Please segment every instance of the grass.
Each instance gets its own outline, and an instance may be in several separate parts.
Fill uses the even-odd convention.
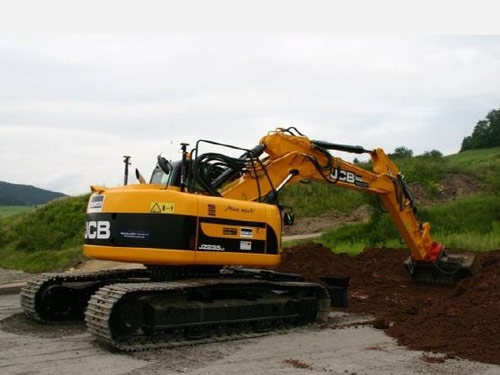
[[[366,203],[370,198],[365,194],[356,191],[341,189],[334,185],[321,182],[312,181],[311,183],[305,184],[298,184],[289,186],[284,189],[280,196],[280,201],[283,205],[292,207],[297,218],[318,216],[323,213],[334,210],[342,212],[348,212],[353,210]]]
[[[453,233],[436,233],[436,238],[448,248],[453,249],[457,249],[471,251],[476,251],[480,252],[500,249],[500,230],[493,230],[484,234],[475,232]]]
[[[497,170],[500,165],[500,147],[496,147],[494,148],[471,150],[466,151],[456,154],[450,155],[445,157],[448,161],[451,167],[453,167],[470,174],[473,174],[477,172],[481,173],[492,169]]]
[[[449,248],[473,251],[487,251],[500,248],[500,200],[496,195],[488,194],[479,194],[437,206],[432,206],[421,210],[420,216],[422,220],[431,222],[433,228],[432,232],[435,239]],[[357,254],[364,248],[368,246],[381,246],[399,248],[405,247],[399,240],[399,234],[392,222],[391,216],[376,211],[369,222],[345,225],[327,232],[315,241],[338,252],[347,252],[351,254]]]
[[[362,240],[358,241],[354,241],[342,242],[336,244],[333,248],[326,243],[323,242],[321,238],[316,241],[320,243],[324,246],[331,248],[333,252],[338,253],[346,253],[349,255],[354,256],[362,252],[368,245]]]
[[[420,220],[431,222],[433,237],[450,248],[484,251],[500,248],[500,230],[497,223],[500,222],[500,198],[498,192],[500,188],[500,147],[490,149],[472,150],[443,157],[420,156],[411,158],[395,159],[397,164],[409,183],[416,183],[429,193],[431,198],[437,194],[440,183],[447,175],[459,173],[473,176],[484,185],[482,193],[443,204],[431,206],[420,209],[419,214]],[[368,246],[384,246],[398,248],[406,247],[399,240],[399,234],[388,214],[383,214],[375,210],[369,223],[350,224],[327,232],[315,241],[321,243],[337,252],[358,253]],[[367,203],[374,206],[374,199],[369,195],[340,189],[326,184],[313,183],[303,186],[299,184],[285,189],[283,203],[294,207],[297,217],[315,216],[333,209],[346,212]],[[371,169],[370,163],[364,163],[363,167]],[[284,246],[293,246],[288,241]]]
[[[492,231],[485,234],[481,234],[476,232],[452,233],[445,233],[437,232],[433,234],[435,239],[444,244],[447,249],[477,252],[482,252],[500,249],[500,231]],[[373,245],[364,239],[355,240],[333,241],[325,234],[326,237],[321,237],[313,241],[320,243],[324,246],[330,248],[336,253],[346,253],[350,255],[356,255],[362,252],[365,248]],[[390,248],[399,248],[403,249],[407,246],[394,239],[387,239],[382,246]],[[286,247],[292,246],[285,242]]]
[[[37,272],[63,268],[74,263],[78,259],[82,257],[81,252],[85,219],[85,212],[89,195],[68,198],[55,201],[34,211],[30,214],[13,215],[0,220],[0,267],[20,269],[29,272]]]
[[[37,251],[19,254],[19,252],[13,249],[0,249],[0,258],[1,256],[0,266],[4,268],[17,269],[32,273],[37,272],[42,272],[58,270],[62,270],[77,263],[79,259],[83,259],[82,250],[81,246],[55,251],[51,250]]]
[[[396,159],[395,161],[401,173],[405,176],[405,180],[409,183],[416,183],[429,193],[431,197],[436,196],[437,195],[440,181],[444,179],[448,173],[455,173],[454,169],[450,168],[449,162],[446,157],[429,157],[419,156],[419,157],[400,159]]]
[[[284,238],[282,240],[283,247],[291,247],[303,244],[311,241],[313,240],[309,238],[307,239],[302,239],[288,240]]]
[[[22,213],[30,212],[36,209],[32,206],[0,206],[0,218],[8,217]]]
[[[486,188],[491,192],[499,194],[500,188],[500,147],[487,149],[471,150],[456,154],[446,157],[450,166],[454,171],[473,175],[486,184]]]
[[[482,234],[488,233],[494,228],[495,222],[500,220],[500,197],[495,194],[484,194],[484,193],[466,197],[441,205],[428,207],[420,210],[420,220],[432,222],[433,231],[445,233],[476,232]]]
[[[430,193],[435,193],[438,185],[441,180],[445,178],[447,174],[457,174],[457,173],[470,175],[485,184],[485,190],[492,192],[500,190],[500,147],[487,149],[471,150],[443,157],[426,157],[422,156],[411,158],[395,160],[400,169],[405,175],[408,182],[416,182]]]

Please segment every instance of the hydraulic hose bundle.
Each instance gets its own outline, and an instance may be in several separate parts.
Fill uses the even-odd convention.
[[[268,175],[259,157],[264,152],[265,146],[260,144],[252,149],[243,149],[235,146],[204,140],[199,140],[193,152],[195,156],[192,166],[192,172],[193,182],[201,187],[203,191],[209,195],[216,196],[220,196],[218,190],[223,184],[232,180],[243,173],[247,172],[256,177],[257,174],[256,165],[259,165],[264,172]],[[204,153],[198,156],[199,143],[202,142],[230,148],[245,151],[239,158],[232,157],[219,153]],[[255,180],[259,186],[258,179]]]

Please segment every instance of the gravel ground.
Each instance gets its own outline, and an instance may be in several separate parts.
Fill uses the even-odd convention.
[[[27,273],[22,272],[22,271],[0,268],[0,284],[6,284],[24,281],[32,277],[32,275]]]
[[[145,375],[178,374],[201,375],[298,374],[379,375],[396,374],[452,375],[467,374],[496,375],[500,373],[500,366],[490,365],[464,360],[448,359],[438,355],[408,350],[398,345],[381,331],[362,325],[355,326],[351,323],[365,320],[369,317],[340,313],[332,313],[328,326],[324,329],[315,325],[293,330],[284,334],[276,334],[254,339],[165,350],[128,354],[111,352],[95,343],[83,324],[41,325],[26,319],[22,314],[18,295],[1,295],[0,300],[0,374],[5,375],[51,375],[55,374]]]

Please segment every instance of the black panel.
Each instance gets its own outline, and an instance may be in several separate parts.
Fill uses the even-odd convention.
[[[267,239],[266,237],[267,243],[267,254],[277,254],[278,252],[278,243],[276,234],[272,227],[268,226],[267,229]]]
[[[122,213],[115,214],[105,213],[92,213],[87,215],[87,231],[85,241],[86,244],[107,246],[128,247],[163,248],[185,250],[195,250],[196,223],[197,218],[193,216],[169,214],[144,214]]]
[[[276,234],[272,228],[264,223],[213,218],[201,218],[198,237],[198,249],[195,245],[197,217],[193,216],[171,214],[97,213],[89,213],[87,217],[87,223],[85,243],[91,245],[169,249],[234,252],[238,253],[277,254],[278,250]],[[207,223],[224,224],[229,226],[266,228],[267,234],[266,241],[244,237],[240,238],[222,238],[206,236],[201,229],[201,222]]]

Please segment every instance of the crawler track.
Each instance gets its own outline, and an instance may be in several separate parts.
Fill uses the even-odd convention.
[[[83,320],[84,311],[88,300],[93,293],[103,286],[115,282],[123,282],[135,280],[144,280],[149,278],[149,274],[146,270],[140,269],[135,270],[115,270],[101,271],[83,274],[49,273],[40,274],[30,279],[23,288],[20,293],[21,305],[26,315],[35,320],[44,323],[51,323]]]
[[[326,319],[329,310],[330,300],[327,291],[319,285],[301,282],[274,282],[258,280],[216,278],[218,279],[198,279],[168,282],[117,284],[105,286],[95,293],[89,301],[85,316],[89,331],[103,344],[125,351],[140,351],[241,339],[265,335],[269,331],[275,331],[283,328],[307,324],[319,319]]]

